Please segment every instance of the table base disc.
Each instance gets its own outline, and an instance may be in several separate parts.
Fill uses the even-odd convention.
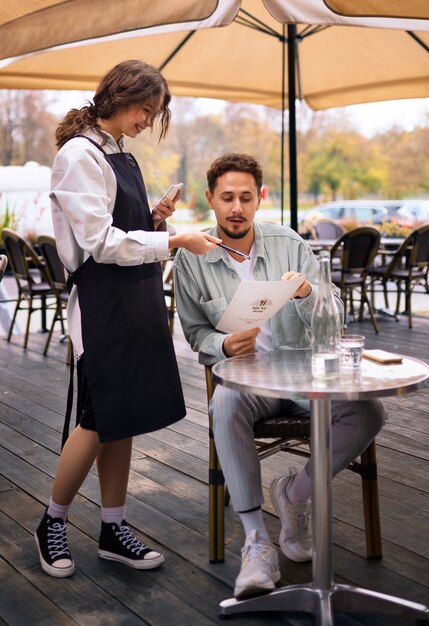
[[[220,603],[221,616],[228,616],[240,613],[262,611],[280,611],[307,612],[314,616],[316,626],[334,626],[334,615],[340,613],[353,613],[404,616],[408,615],[416,620],[429,623],[429,610],[426,606],[392,596],[361,588],[345,585],[335,585],[329,590],[316,589],[311,585],[303,585],[299,584],[277,589],[268,594],[241,600],[233,598],[225,600]]]

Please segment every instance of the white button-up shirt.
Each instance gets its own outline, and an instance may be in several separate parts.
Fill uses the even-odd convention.
[[[116,180],[113,170],[100,150],[84,137],[77,137],[68,141],[58,152],[53,165],[51,184],[51,201],[52,216],[57,248],[62,263],[69,272],[73,272],[91,256],[98,263],[111,263],[127,266],[160,261],[168,257],[168,232],[161,230],[150,232],[140,230],[125,232],[112,225],[112,218],[116,197]],[[70,297],[68,307],[68,327],[75,351],[79,356],[83,351],[80,312],[77,296],[77,289],[74,284]],[[100,136],[97,132],[88,129],[83,133],[101,145],[107,154],[122,152],[122,145],[117,143],[111,135],[104,133]]]

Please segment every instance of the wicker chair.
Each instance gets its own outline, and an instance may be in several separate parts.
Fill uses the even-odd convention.
[[[47,355],[55,324],[60,321],[62,335],[60,341],[64,341],[68,340],[68,349],[65,363],[70,364],[70,355],[71,346],[66,333],[64,322],[64,311],[66,311],[69,298],[66,281],[64,268],[58,254],[54,237],[46,235],[40,235],[37,242],[43,257],[45,264],[47,278],[56,299],[56,308],[49,331],[43,354]]]
[[[370,290],[374,293],[377,283],[381,284],[384,295],[386,309],[389,310],[388,295],[388,282],[396,283],[397,296],[395,316],[399,315],[401,293],[405,292],[405,309],[408,315],[408,326],[412,329],[412,292],[415,286],[419,284],[429,293],[428,284],[429,260],[429,222],[414,230],[403,242],[399,249],[395,252],[387,265],[372,268],[369,272],[370,284]]]
[[[381,236],[379,231],[371,227],[358,227],[340,236],[331,249],[331,263],[337,254],[341,253],[340,268],[333,264],[332,269],[332,282],[340,288],[341,296],[344,303],[344,317],[346,321],[347,305],[350,301],[350,312],[354,316],[354,301],[353,297],[355,289],[360,292],[359,320],[362,320],[364,304],[367,304],[371,319],[375,332],[379,332],[372,305],[367,296],[366,281],[379,247]]]
[[[265,420],[261,420],[254,425],[254,432],[260,460],[281,451],[309,458],[310,454],[310,418],[298,418],[285,415],[281,415]],[[374,439],[366,450],[362,452],[360,460],[352,462],[347,468],[361,475],[362,480],[363,500],[367,553],[367,559],[380,559],[382,555],[382,549],[379,510],[377,472],[376,447]],[[209,421],[209,563],[224,562],[224,509],[229,499],[213,436],[213,421],[209,410],[208,415]],[[209,404],[215,388],[210,366],[205,366],[207,399]]]
[[[10,341],[12,333],[18,311],[23,309],[28,311],[25,335],[23,348],[27,347],[29,332],[31,315],[37,310],[46,311],[46,299],[54,294],[48,280],[44,264],[29,242],[20,237],[16,232],[10,229],[4,228],[2,232],[4,245],[12,272],[15,278],[18,289],[18,295],[14,312],[7,337],[7,341]],[[35,306],[36,301],[40,303],[40,306]],[[21,306],[26,303],[26,307]]]
[[[6,255],[0,254],[0,281],[1,281],[7,268],[8,260]]]

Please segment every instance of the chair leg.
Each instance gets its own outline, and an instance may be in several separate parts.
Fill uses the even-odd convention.
[[[400,311],[400,302],[402,290],[400,281],[398,281],[397,284],[397,297],[395,313],[397,315],[399,315]]]
[[[28,310],[28,314],[26,328],[24,342],[23,348],[26,349],[28,341],[30,326],[31,315],[33,311],[33,299],[31,295],[29,299]]]
[[[170,302],[170,329],[172,336],[174,333],[174,326],[175,306],[175,299],[174,292],[172,292]]]
[[[408,325],[411,330],[412,327],[412,318],[411,301],[411,297],[412,293],[411,286],[408,282],[405,288],[405,310],[407,311],[408,315]]]
[[[365,524],[367,555],[368,559],[382,559],[382,547],[379,508],[377,468],[376,451],[376,444],[374,439],[366,450],[361,455],[361,467],[360,472],[362,480],[363,504]]]
[[[218,459],[218,464],[217,473],[219,478],[217,488],[217,536],[216,540],[217,546],[217,550],[216,559],[218,563],[223,563],[225,558],[225,487],[223,473]]]
[[[9,330],[7,337],[7,340],[9,343],[12,335],[13,329],[17,315],[17,313],[20,308],[20,304],[23,298],[19,297],[16,304],[12,320],[10,325]]]
[[[379,333],[379,329],[376,321],[373,309],[367,295],[366,290],[364,286],[363,285],[361,290],[362,304],[362,310],[363,308],[363,301],[367,304],[374,329],[377,334]]]
[[[211,420],[210,417],[209,432],[209,563],[224,562],[224,480],[215,446]]]
[[[70,336],[67,339],[67,347],[66,360],[65,362],[67,366],[70,366],[72,357],[72,342]]]
[[[49,347],[53,332],[56,321],[62,320],[61,308],[61,304],[57,305],[57,307],[54,315],[52,321],[45,344],[45,349],[44,347],[43,355],[46,356],[48,352]]]

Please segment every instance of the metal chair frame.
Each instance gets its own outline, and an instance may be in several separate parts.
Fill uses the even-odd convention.
[[[48,351],[55,324],[60,321],[62,336],[61,334],[60,342],[68,340],[68,348],[66,362],[69,365],[71,356],[71,345],[65,328],[63,312],[67,310],[67,306],[69,298],[64,268],[58,254],[54,237],[47,235],[41,235],[38,239],[37,244],[40,249],[45,264],[46,276],[56,299],[56,309],[49,330],[43,353],[46,357]]]
[[[265,420],[260,420],[254,427],[255,440],[260,460],[281,451],[308,458],[310,457],[310,435],[311,425],[310,418],[298,418],[281,415]],[[362,477],[363,504],[367,555],[367,559],[382,559],[382,545],[380,523],[378,489],[376,450],[375,439],[362,453],[359,461],[355,460],[347,467]],[[229,496],[216,449],[213,432],[213,420],[209,409],[208,414],[209,426],[209,563],[223,562],[225,555],[225,533],[224,510],[229,501]],[[207,399],[209,405],[215,386],[210,365],[205,367]]]
[[[175,333],[174,332],[175,306],[174,275],[173,277],[173,265],[174,257],[170,256],[161,263],[163,279],[163,289],[166,302],[169,324],[171,334]]]
[[[396,283],[396,306],[394,315],[398,321],[400,308],[401,294],[405,294],[405,311],[408,316],[408,326],[412,329],[412,292],[417,285],[423,285],[425,292],[429,293],[428,277],[429,267],[429,222],[415,229],[403,242],[397,251],[393,253],[390,262],[386,265],[372,268],[369,273],[370,285],[370,290],[373,298],[376,288],[377,281],[381,283],[386,308],[384,312],[389,312],[388,289],[388,282]]]
[[[50,296],[55,295],[50,285],[48,280],[44,263],[36,253],[30,243],[23,239],[14,231],[5,227],[2,232],[3,234],[3,241],[9,261],[10,267],[15,278],[18,289],[18,295],[14,312],[7,337],[7,341],[10,341],[17,314],[19,310],[27,310],[28,312],[23,348],[27,348],[31,315],[36,311],[45,311],[50,305],[46,305],[46,299]],[[40,306],[34,306],[35,299],[40,301]],[[27,304],[27,308],[22,306],[23,302]]]
[[[8,260],[7,256],[3,254],[0,254],[0,281],[1,281],[7,268]]]
[[[345,228],[339,223],[333,220],[323,218],[315,221],[311,226],[311,231],[314,239],[336,239],[341,236],[346,232]]]
[[[379,332],[372,305],[367,294],[366,283],[369,272],[372,266],[380,244],[381,234],[377,229],[370,227],[358,227],[343,234],[334,244],[331,249],[331,263],[338,252],[342,253],[340,267],[334,266],[332,273],[332,282],[339,287],[344,306],[344,319],[346,323],[347,307],[348,301],[350,301],[350,313],[354,318],[354,302],[353,293],[356,289],[360,291],[359,321],[362,321],[364,304],[367,305],[375,333]]]

